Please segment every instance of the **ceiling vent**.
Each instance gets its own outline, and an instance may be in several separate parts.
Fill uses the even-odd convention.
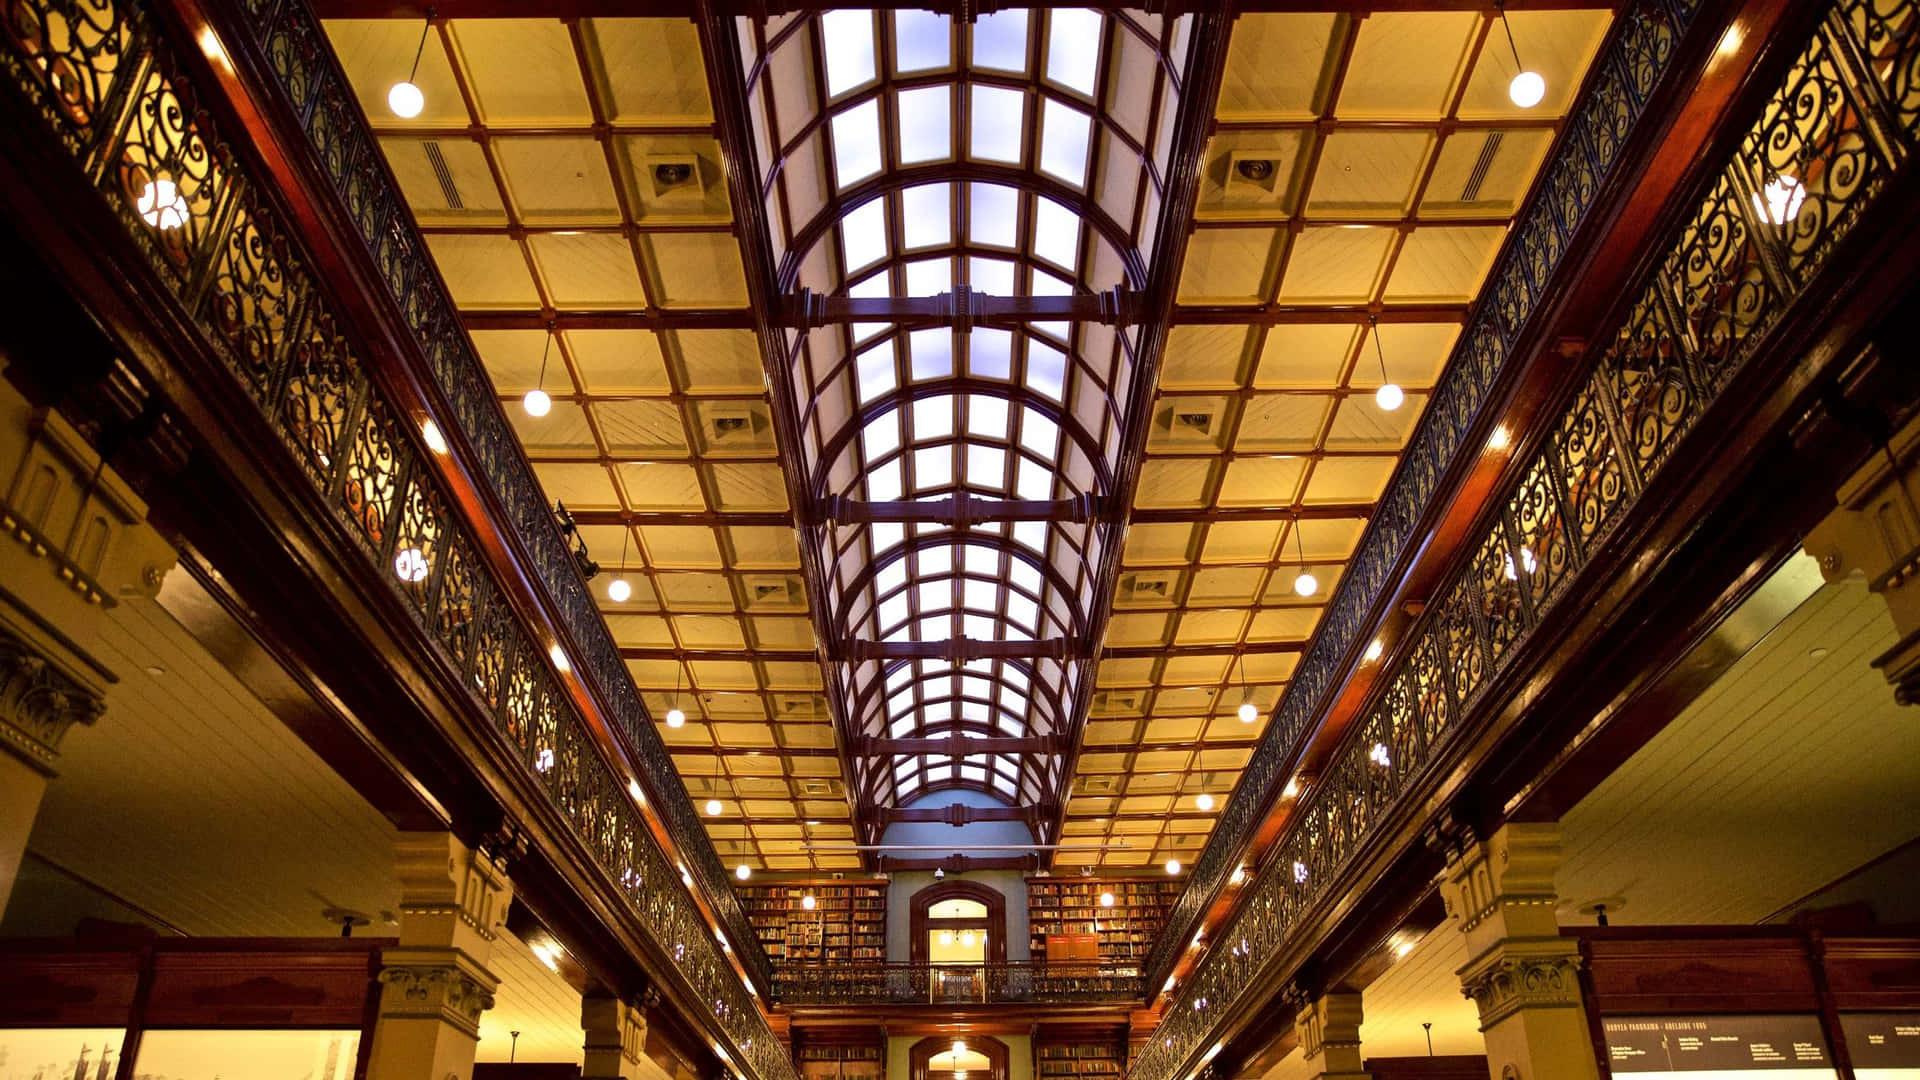
[[[646,173],[651,183],[653,201],[658,202],[699,202],[705,197],[700,157],[694,154],[664,154],[645,157]]]
[[[750,442],[754,439],[753,412],[747,407],[716,407],[704,410],[704,419],[710,443],[716,445]]]
[[[1086,775],[1075,778],[1074,786],[1077,794],[1090,795],[1117,794],[1120,777],[1108,775]]]
[[[1126,601],[1138,603],[1162,603],[1173,601],[1177,584],[1177,572],[1172,571],[1132,573],[1124,576],[1121,583],[1122,595]]]
[[[1217,446],[1224,434],[1224,401],[1217,399],[1176,397],[1158,417],[1167,441],[1175,444]]]
[[[1503,133],[1499,131],[1488,132],[1479,154],[1462,190],[1461,201],[1469,203],[1479,201],[1482,188],[1503,141]]]
[[[768,576],[744,577],[743,582],[746,593],[746,605],[750,610],[771,607],[786,608],[794,606],[798,601],[795,579],[787,577]]]
[[[1273,151],[1249,150],[1231,152],[1228,157],[1226,184],[1228,194],[1234,198],[1261,201],[1272,201],[1280,192],[1280,162]]]
[[[1091,705],[1091,713],[1098,715],[1116,716],[1121,715],[1136,715],[1141,711],[1144,691],[1135,690],[1109,690],[1096,693]]]
[[[839,787],[839,781],[825,778],[802,780],[802,793],[807,796],[828,797],[839,797],[841,793]]]
[[[434,140],[422,140],[421,145],[425,156],[440,187],[448,209],[463,210],[464,204],[445,159],[439,143]]]
[[[777,698],[780,715],[785,718],[816,717],[823,714],[822,702],[818,698],[806,695],[785,695]]]

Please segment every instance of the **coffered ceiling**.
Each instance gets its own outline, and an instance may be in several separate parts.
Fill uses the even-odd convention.
[[[656,718],[681,708],[685,726],[660,729],[697,804],[718,800],[707,827],[723,859],[770,871],[856,869],[855,812],[968,785],[1024,807],[1065,802],[1062,863],[1137,868],[1196,853],[1233,786],[1353,550],[1611,19],[1603,8],[1513,13],[1518,53],[1547,79],[1547,99],[1525,111],[1506,100],[1515,61],[1494,11],[1246,14],[1235,21],[1150,412],[1129,416],[1130,380],[1156,368],[1133,332],[1092,321],[959,330],[891,323],[826,325],[779,341],[798,422],[783,436],[749,302],[744,255],[711,95],[747,93],[757,176],[784,288],[860,297],[926,296],[963,286],[1002,297],[1137,290],[1176,246],[1157,236],[1189,24],[1133,11],[1013,10],[959,25],[927,12],[863,10],[740,23],[736,42],[751,86],[714,91],[694,22],[674,19],[450,19],[431,27],[417,69],[426,109],[403,121],[384,102],[421,42],[419,20],[329,20],[326,26],[547,494],[570,508],[596,561],[604,613]],[[1058,513],[965,523],[846,520],[798,531],[782,455],[793,455],[809,497],[872,504],[947,499],[1057,503]],[[1011,740],[980,754],[858,740],[953,736]],[[1091,642],[1106,562],[1117,548],[1120,570],[1104,642]],[[1130,521],[1100,527],[1071,503],[1129,497]],[[1128,440],[1145,441],[1136,491],[1117,487]],[[529,417],[519,399],[537,385],[554,398],[549,414]],[[1375,403],[1383,370],[1406,394],[1397,411]],[[939,655],[968,640],[1007,643],[993,656]],[[632,584],[630,600],[604,599],[612,576]]]

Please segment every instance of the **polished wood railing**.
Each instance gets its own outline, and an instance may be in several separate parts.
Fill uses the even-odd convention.
[[[784,1005],[828,1004],[835,1005],[1067,1004],[1140,1002],[1144,997],[1145,978],[1136,964],[1006,962],[973,965],[892,963],[797,965],[778,967],[775,973],[776,998]]]

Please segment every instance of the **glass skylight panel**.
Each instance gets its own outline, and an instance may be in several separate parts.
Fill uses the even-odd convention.
[[[888,563],[875,572],[873,589],[881,593],[886,593],[906,583],[907,578],[906,561],[902,559]],[[901,682],[910,681],[910,669],[902,668],[897,674],[902,674]]]
[[[1024,500],[1044,500],[1051,497],[1053,475],[1049,468],[1029,458],[1021,458],[1018,465],[1015,494],[1017,498]]]
[[[952,42],[951,23],[948,16],[918,10],[894,12],[895,50],[896,71],[904,73],[945,68],[952,64]]]
[[[834,150],[835,169],[838,187],[842,189],[879,172],[882,166],[878,100],[869,100],[833,115],[831,122]]]
[[[1062,401],[1066,361],[1064,353],[1045,343],[1029,339],[1026,344],[1026,384],[1028,388],[1056,402]]]
[[[1008,260],[973,257],[969,261],[968,275],[971,288],[998,296],[1009,296],[1014,294],[1015,265]]]
[[[1080,233],[1080,220],[1077,214],[1051,199],[1039,196],[1034,203],[1034,254],[1070,272],[1077,270],[1079,263]]]
[[[872,501],[891,501],[899,498],[901,493],[901,472],[898,458],[870,471],[866,475],[867,498]]]
[[[931,547],[920,552],[918,556],[920,573],[932,576],[941,576],[950,574],[953,568],[951,548],[946,547]]]
[[[916,450],[913,457],[916,488],[921,491],[949,486],[953,481],[953,454],[950,446],[944,445]]]
[[[865,425],[861,434],[862,448],[866,462],[872,462],[888,455],[900,447],[899,416],[897,410],[889,410]]]
[[[970,155],[976,159],[1019,165],[1022,153],[1025,97],[1022,91],[974,83],[971,89],[971,134]],[[1085,138],[1083,133],[1081,140],[1083,160]]]
[[[1012,335],[1011,331],[1000,329],[977,328],[969,336],[968,372],[976,376],[1000,380],[1010,379]]]
[[[955,400],[952,395],[939,395],[931,397],[914,400],[912,409],[913,437],[917,440],[925,440],[951,437],[954,432],[954,408]]]
[[[1054,421],[1029,406],[1022,408],[1020,442],[1021,446],[1045,460],[1055,460],[1059,447],[1059,427]]]
[[[1078,188],[1084,187],[1087,168],[1089,138],[1091,119],[1086,113],[1048,97],[1045,102],[1041,132],[1040,167],[1042,171]]]
[[[964,581],[963,604],[970,610],[993,612],[998,610],[999,592],[992,582],[969,578]]]
[[[966,443],[966,478],[968,486],[1004,492],[1006,467],[1005,452],[998,448],[972,443]]]
[[[841,217],[839,224],[848,275],[863,269],[887,255],[885,199],[873,199]]]
[[[912,297],[927,297],[950,291],[953,283],[952,260],[946,257],[913,261],[905,264],[906,295]]]
[[[1020,521],[1013,524],[1012,537],[1014,542],[1036,553],[1044,554],[1047,526],[1043,521]]]
[[[931,613],[949,609],[952,605],[952,590],[948,581],[944,579],[937,581],[919,583],[917,587],[919,605],[922,613]]]
[[[1038,605],[1030,598],[1017,594],[1013,594],[1008,597],[1006,610],[1007,618],[1030,634],[1037,628]]]
[[[966,615],[962,619],[962,632],[967,638],[975,640],[1006,640],[1005,627],[995,619],[986,616]]]
[[[822,14],[820,24],[829,97],[837,97],[849,90],[873,80],[876,76],[873,19],[871,10],[830,10]]]
[[[952,156],[951,119],[951,88],[945,85],[901,91],[896,98],[900,140],[901,163],[905,165],[941,160]]]
[[[924,641],[940,641],[949,640],[953,634],[950,617],[930,617],[918,620],[915,628],[918,639]]]
[[[1022,8],[978,16],[972,28],[971,66],[1018,73],[1026,71],[1028,50],[1028,12]]]
[[[1045,77],[1090,98],[1094,93],[1099,57],[1104,43],[1100,14],[1086,9],[1055,9],[1050,13]]]
[[[910,331],[909,335],[910,365],[911,377],[916,382],[949,376],[953,373],[953,333],[945,327]]]
[[[860,399],[863,404],[873,400],[897,388],[897,376],[894,365],[894,353],[892,345],[889,341],[880,343],[855,358],[856,370]]]
[[[1003,398],[981,394],[976,394],[968,396],[968,418],[967,429],[970,436],[998,439],[1006,438],[1008,426],[1008,401]]]
[[[869,535],[873,553],[877,555],[890,551],[905,540],[904,526],[897,522],[879,522],[872,525],[869,530]]]
[[[968,235],[971,242],[975,244],[1011,248],[1017,244],[1018,194],[1014,188],[996,184],[973,183],[970,187]]]
[[[999,569],[999,553],[994,549],[985,545],[969,543],[965,546],[963,554],[963,565],[967,573],[986,578],[996,577]]]
[[[950,244],[952,240],[951,185],[946,183],[920,185],[905,189],[901,194],[904,242],[909,249]]]
[[[1038,569],[1020,559],[1012,559],[1008,577],[1011,584],[1030,593],[1038,594],[1042,587],[1042,574]],[[1008,670],[1008,680],[1023,689],[1029,685],[1024,674],[1016,670]]]

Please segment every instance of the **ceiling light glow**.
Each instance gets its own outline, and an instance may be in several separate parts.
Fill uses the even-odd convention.
[[[170,230],[182,227],[187,221],[189,209],[186,201],[172,180],[161,177],[148,181],[137,200],[137,209],[142,219],[150,226],[163,230]]]
[[[1375,395],[1376,404],[1384,411],[1395,411],[1404,403],[1405,395],[1401,387],[1396,383],[1388,382],[1379,387]]]
[[[683,727],[686,722],[686,715],[681,709],[675,707],[669,709],[665,716],[665,721],[668,727],[676,729]]]
[[[1299,597],[1312,597],[1318,591],[1318,580],[1310,571],[1303,570],[1294,580],[1294,590]]]
[[[721,802],[717,799],[709,799],[705,804],[705,811],[708,816],[718,816],[722,811],[723,807]]]
[[[632,590],[631,585],[624,577],[612,579],[608,586],[607,593],[610,600],[617,603],[625,602],[630,598]]]
[[[1509,86],[1509,98],[1519,108],[1531,108],[1537,106],[1544,98],[1546,91],[1546,80],[1537,73],[1530,71],[1522,71],[1514,77]]]
[[[752,872],[750,867],[744,863],[740,863],[735,870],[735,875],[737,879],[744,881],[750,877]]]
[[[391,111],[398,117],[405,119],[411,119],[420,115],[424,107],[424,94],[418,86],[409,81],[401,81],[391,87],[387,96],[387,102]]]
[[[1196,799],[1196,805],[1202,811],[1211,811],[1214,807],[1215,801],[1211,794],[1202,792]]]
[[[1102,892],[1099,897],[1100,906],[1107,908],[1112,908],[1115,904],[1115,897],[1113,893],[1109,892]]]
[[[1237,713],[1239,721],[1243,723],[1254,723],[1258,718],[1258,709],[1255,703],[1248,701],[1242,703],[1238,708]]]
[[[1175,876],[1179,875],[1182,869],[1182,864],[1176,859],[1168,859],[1164,865],[1164,869],[1167,874],[1171,876]]]
[[[801,902],[802,908],[806,910],[814,910],[817,904],[817,901],[812,893],[807,893],[803,895]]]
[[[1776,225],[1787,225],[1796,219],[1806,197],[1806,189],[1798,180],[1787,176],[1779,176],[1767,182],[1762,190],[1753,194],[1754,204],[1767,221]]]
[[[1369,644],[1363,654],[1363,661],[1369,663],[1377,662],[1383,654],[1384,648],[1381,639],[1375,638]]]
[[[522,401],[524,411],[529,415],[536,418],[544,417],[549,414],[552,404],[551,397],[544,390],[536,388],[527,392]]]
[[[394,568],[396,576],[404,583],[417,584],[425,580],[429,572],[429,563],[424,553],[418,548],[409,547],[399,552],[395,557]]]

